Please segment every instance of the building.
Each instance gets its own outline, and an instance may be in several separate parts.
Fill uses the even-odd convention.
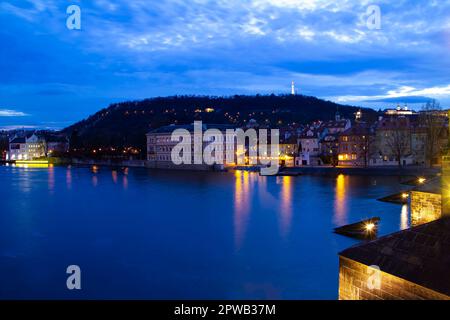
[[[408,229],[362,244],[346,249],[339,254],[339,300],[389,300],[396,299],[419,300],[450,300],[450,279],[447,275],[450,267],[450,155],[444,155],[442,161],[442,175],[428,181],[421,181],[420,186],[411,191],[410,199],[412,220],[412,227]]]
[[[321,158],[324,164],[338,165],[339,143],[339,135],[347,130],[351,128],[351,120],[341,119],[339,113],[336,113],[335,120],[324,122],[321,127],[328,133],[319,141]]]
[[[412,149],[412,142],[411,138],[412,126],[411,120],[407,117],[403,116],[388,116],[390,117],[381,118],[376,125],[375,140],[372,146],[372,156],[370,160],[370,166],[382,166],[384,165],[391,166],[399,165],[403,166],[415,164]],[[420,147],[420,144],[416,141],[415,147]]]
[[[147,139],[147,163],[149,167],[154,168],[177,169],[211,170],[218,167],[222,167],[219,165],[209,165],[203,162],[203,152],[206,147],[212,141],[194,141],[194,125],[169,125],[157,129],[150,132],[146,135]],[[179,141],[171,141],[172,133],[178,129],[188,130],[192,137],[191,144],[185,148],[191,148],[191,155],[190,164],[184,164],[176,165],[172,160],[172,156],[171,154],[174,147],[179,144]],[[211,125],[203,124],[202,127],[203,132],[209,129],[219,129],[225,136],[225,131],[228,129],[234,129],[234,127],[229,125]],[[195,156],[194,143],[202,144],[201,154],[197,156],[201,156],[202,162],[201,164],[195,164],[194,160]],[[218,141],[224,145],[219,152],[223,152],[222,156],[224,160],[224,165],[230,165],[235,163],[226,163],[226,155],[227,149],[234,146],[227,146],[224,141]],[[233,149],[233,154],[235,153],[235,149]]]
[[[341,119],[339,114],[337,112],[335,120],[327,121],[322,123],[321,128],[322,128],[327,130],[327,134],[339,134],[347,130],[351,127],[351,121],[347,119]]]
[[[341,166],[354,166],[358,167],[363,166],[368,166],[370,157],[371,148],[374,138],[374,134],[372,128],[363,123],[358,123],[358,124],[346,130],[339,135],[339,142],[338,165]]]
[[[303,129],[298,136],[299,154],[296,160],[296,166],[320,166],[326,164],[336,164],[336,161],[332,161],[335,157],[337,161],[339,139],[338,138],[339,134],[351,128],[351,121],[347,119],[342,119],[337,111],[334,120],[326,121],[317,121],[310,124]]]
[[[339,255],[339,300],[421,300],[425,299],[440,300],[450,300],[450,278],[448,274],[450,267],[450,217],[441,219],[392,234],[367,243],[361,244],[342,251]]]
[[[21,137],[15,137],[10,141],[9,146],[9,151],[7,156],[7,160],[31,160],[44,157],[46,156],[46,144],[44,139],[43,139],[38,135],[34,133]]]
[[[393,109],[386,109],[385,111],[385,115],[388,116],[414,116],[418,114],[418,113],[412,110],[409,110],[407,106],[405,105],[403,108],[398,105],[397,108]]]
[[[69,142],[67,138],[68,137],[56,135],[47,135],[49,136],[45,137],[46,145],[45,143],[46,148],[45,152],[47,156],[60,155],[68,152],[69,150]]]
[[[415,226],[434,221],[442,217],[441,177],[437,177],[422,185],[415,188],[410,192],[410,203],[411,221],[411,225]]]
[[[282,166],[290,167],[294,167],[295,165],[295,159],[299,152],[299,146],[297,141],[297,137],[294,135],[288,135],[288,139],[286,136],[281,137],[279,147],[280,148],[279,163]]]
[[[411,151],[413,159],[414,165],[418,165],[422,166],[426,165],[427,161],[426,153],[427,151],[427,138],[428,134],[425,126],[419,122],[416,122],[411,129]]]
[[[339,134],[335,133],[336,134],[328,134],[322,138],[319,142],[320,146],[320,152],[322,156],[322,158],[325,164],[329,164],[336,165],[338,164],[339,142]]]
[[[324,129],[320,126],[316,126],[312,125],[304,130],[298,139],[299,149],[299,155],[296,159],[296,166],[319,166],[323,164],[321,157],[320,141],[327,135],[327,129]]]

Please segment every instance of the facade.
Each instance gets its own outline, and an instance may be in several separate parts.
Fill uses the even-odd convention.
[[[417,115],[417,112],[413,111],[414,110],[409,110],[407,106],[401,107],[398,105],[396,109],[389,109],[385,110],[385,115],[390,116],[412,116]]]
[[[364,166],[368,166],[370,157],[371,148],[374,138],[373,130],[364,123],[360,123],[340,134],[339,139],[339,143],[338,166],[354,166],[359,167]]]
[[[411,223],[412,226],[415,226],[434,221],[442,217],[442,207],[441,184],[441,178],[437,177],[424,185],[413,189],[410,193],[410,201]]]
[[[337,163],[338,156],[339,150],[339,134],[335,133],[337,134],[328,134],[324,137],[322,139],[320,142],[320,150],[322,157],[322,158],[325,162],[329,164],[336,165]]]
[[[410,118],[405,116],[391,116],[380,119],[376,127],[375,140],[372,146],[372,156],[370,160],[370,165],[375,166],[384,166],[382,165],[392,166],[399,165],[404,166],[414,164],[411,135],[412,125]],[[415,146],[420,147],[419,141],[416,141]],[[416,136],[418,139],[420,136]]]
[[[336,113],[335,120],[314,122],[301,132],[299,136],[299,154],[296,160],[296,166],[306,166],[310,165],[314,166],[318,166],[326,164],[336,164],[333,160],[335,157],[337,160],[339,142],[338,137],[339,134],[351,128],[351,121],[346,119],[341,119],[339,113]]]
[[[7,156],[7,160],[31,160],[44,157],[46,156],[46,145],[45,140],[36,135],[37,134],[33,134],[23,137],[16,137],[11,140],[9,144],[9,151]]]
[[[320,127],[309,127],[301,134],[298,140],[298,143],[300,147],[299,156],[296,160],[296,166],[319,166],[323,164],[321,157],[320,141],[327,133],[326,129],[324,130]]]
[[[197,155],[202,157],[205,147],[212,141],[194,141],[194,125],[171,125],[162,127],[151,132],[146,135],[147,139],[147,163],[150,168],[180,169],[211,170],[218,167],[218,166],[209,165],[203,162],[200,164],[195,164],[194,161],[195,156],[194,143],[202,144],[201,154]],[[191,133],[192,139],[191,144],[185,148],[191,148],[191,155],[190,164],[184,164],[176,165],[172,160],[171,153],[174,147],[180,143],[177,141],[171,141],[172,132],[178,129],[184,129]],[[205,131],[209,129],[218,129],[224,134],[227,129],[234,129],[234,127],[226,125],[211,125],[203,124],[202,130]],[[225,141],[218,141],[224,145],[219,151],[223,153],[224,165],[231,165],[231,163],[226,163],[226,153],[229,146],[225,145]],[[232,153],[236,153],[234,149]]]
[[[416,125],[414,125],[411,131],[411,150],[413,161],[415,165],[422,165],[422,166],[426,165],[427,160],[426,157],[427,132],[425,127],[419,123]]]
[[[281,138],[279,148],[280,148],[279,163],[282,166],[290,167],[294,167],[295,165],[295,159],[299,152],[299,146],[297,142],[297,138],[293,135],[289,135],[287,139],[286,136]]]

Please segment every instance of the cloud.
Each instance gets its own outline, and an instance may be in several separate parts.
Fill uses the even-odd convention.
[[[396,102],[396,101],[400,100],[404,101],[405,99],[418,100],[423,100],[416,103],[425,101],[426,102],[432,99],[437,99],[448,98],[450,95],[450,84],[445,86],[439,86],[427,88],[417,88],[409,86],[402,86],[398,88],[388,91],[384,94],[380,95],[366,96],[357,96],[347,95],[335,97],[336,100],[340,102],[354,102],[359,101],[370,102],[368,101],[377,102],[390,102],[389,100]]]
[[[26,0],[14,2],[0,1],[0,20],[9,27],[0,32],[0,41],[7,50],[0,50],[0,104],[11,105],[40,119],[34,123],[45,121],[75,120],[98,110],[113,101],[173,94],[203,94],[224,95],[236,93],[289,93],[292,79],[296,82],[299,92],[346,103],[358,104],[370,100],[391,103],[396,99],[435,98],[450,105],[450,19],[450,2],[422,0],[412,1],[376,0],[381,9],[382,30],[369,30],[366,25],[368,7],[374,1],[328,0],[171,0],[156,1],[138,0],[115,0],[71,1],[81,7],[82,31],[69,31],[65,24],[67,2],[52,0]]]
[[[28,116],[28,114],[24,113],[24,112],[12,110],[6,109],[0,109],[0,117],[21,117]]]
[[[364,101],[365,102],[375,102],[396,103],[410,103],[414,104],[421,103],[426,103],[432,101],[433,99],[429,97],[419,96],[401,96],[403,97],[388,98],[376,99]]]
[[[42,13],[48,10],[53,12],[56,8],[56,6],[52,0],[26,0],[22,1],[21,5],[14,5],[7,2],[0,2],[0,11],[5,11],[3,12],[9,13],[26,20],[29,22],[32,22],[39,18]]]
[[[26,129],[36,129],[37,127],[38,126],[26,125],[8,125],[6,126],[0,126],[0,130],[4,130],[7,131],[11,130]]]

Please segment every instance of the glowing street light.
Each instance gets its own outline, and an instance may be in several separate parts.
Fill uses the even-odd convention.
[[[371,232],[375,229],[375,224],[373,223],[367,223],[365,226],[366,231],[370,233]]]
[[[422,177],[421,176],[418,180],[419,184],[421,184],[425,183],[426,179]]]

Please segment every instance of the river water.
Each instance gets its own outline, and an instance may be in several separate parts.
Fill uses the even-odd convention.
[[[336,299],[338,295],[338,252],[360,242],[332,233],[334,227],[376,216],[381,218],[380,235],[408,228],[410,218],[407,206],[378,202],[377,198],[402,190],[398,177],[340,176],[261,177],[257,174],[240,171],[225,173],[187,172],[167,172],[139,169],[83,167],[24,168],[0,165],[0,298],[17,299],[79,298],[92,299]],[[81,290],[68,290],[66,286],[66,267],[77,264],[81,270]]]

